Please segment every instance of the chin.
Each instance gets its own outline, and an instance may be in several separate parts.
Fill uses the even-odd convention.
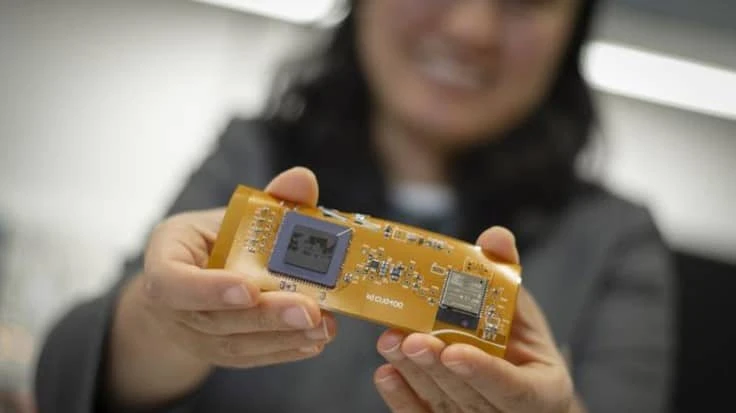
[[[460,149],[464,147],[473,146],[483,142],[492,141],[501,137],[507,128],[499,122],[490,123],[488,118],[480,120],[468,119],[461,116],[445,116],[441,117],[431,116],[422,116],[418,114],[411,117],[409,123],[413,125],[418,135],[431,142],[436,145],[444,147],[448,149]]]

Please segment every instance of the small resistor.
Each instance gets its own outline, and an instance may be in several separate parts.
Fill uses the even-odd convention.
[[[390,274],[390,277],[392,281],[397,281],[399,280],[401,276],[402,270],[403,269],[401,264],[397,264],[393,266],[393,267]]]
[[[388,265],[389,265],[387,261],[383,261],[380,266],[380,269],[379,274],[381,277],[385,277],[387,273],[388,269]]]
[[[378,260],[371,258],[368,263],[367,268],[369,269],[376,270],[376,272],[379,268],[381,264],[382,263]]]

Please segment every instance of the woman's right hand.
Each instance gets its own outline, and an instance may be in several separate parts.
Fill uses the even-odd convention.
[[[180,214],[161,223],[153,232],[146,250],[144,270],[127,285],[121,297],[112,331],[110,376],[116,401],[125,405],[154,404],[175,398],[196,387],[207,375],[213,366],[247,368],[300,360],[317,355],[336,333],[336,325],[333,315],[321,311],[314,300],[300,294],[283,292],[262,292],[243,275],[224,270],[206,269],[206,263],[224,215],[224,209],[207,211]],[[316,179],[311,172],[302,168],[296,168],[279,175],[265,190],[279,198],[310,205],[316,205],[318,192]]]

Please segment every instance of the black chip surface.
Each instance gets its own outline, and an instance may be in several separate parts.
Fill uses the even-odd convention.
[[[352,235],[352,229],[291,211],[284,216],[268,266],[269,270],[275,272],[320,285],[332,288],[336,286]]]
[[[302,225],[296,225],[292,232],[288,247],[286,252],[284,261],[288,264],[321,273],[326,273],[332,260],[337,242],[337,235]]]

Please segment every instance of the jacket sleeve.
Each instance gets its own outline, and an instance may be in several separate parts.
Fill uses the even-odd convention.
[[[113,288],[103,296],[76,306],[58,321],[47,336],[37,365],[35,391],[40,413],[61,412],[88,412],[97,411],[104,378],[106,341],[121,286],[141,269],[143,260],[141,255],[125,262],[121,277]],[[272,174],[268,142],[251,122],[237,120],[230,123],[218,141],[217,145],[198,170],[193,173],[166,215],[184,211],[206,209],[225,205],[236,185],[241,183],[261,187]],[[160,411],[171,412],[186,412],[188,402],[184,400]]]
[[[616,412],[648,413],[666,411],[670,393],[670,376],[673,363],[675,335],[674,328],[674,267],[668,250],[660,237],[650,216],[646,211],[638,209],[620,224],[613,244],[609,248],[603,277],[586,308],[582,319],[571,343],[574,380],[578,391],[591,413]]]

